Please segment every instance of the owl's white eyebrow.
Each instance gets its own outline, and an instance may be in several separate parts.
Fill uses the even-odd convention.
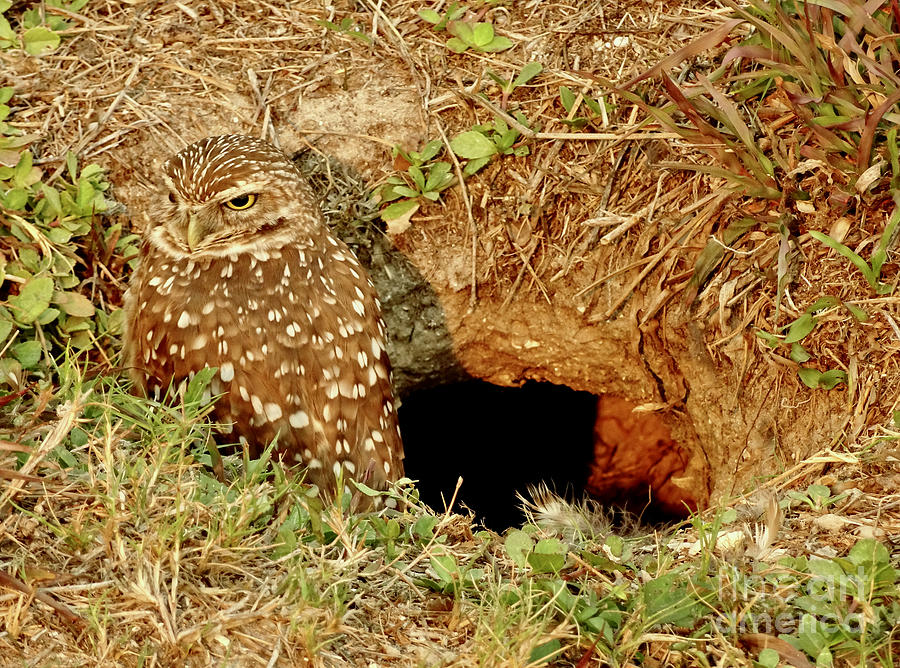
[[[237,185],[218,192],[216,198],[220,200],[228,200],[233,199],[238,196],[250,193],[258,193],[264,189],[264,183],[255,181],[242,181]]]

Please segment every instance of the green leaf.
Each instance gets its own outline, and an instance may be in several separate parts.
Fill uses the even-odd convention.
[[[813,331],[816,325],[816,319],[809,312],[802,315],[790,325],[787,333],[784,339],[784,343],[794,343],[800,341]]]
[[[480,50],[484,52],[498,52],[506,50],[512,47],[513,43],[507,38],[503,36],[497,36],[487,45],[479,47]]]
[[[448,31],[464,43],[466,48],[471,45],[474,45],[473,30],[470,25],[462,21],[454,21],[449,24]]]
[[[0,14],[0,48],[7,48],[13,45],[16,39],[16,34],[5,17]]]
[[[407,214],[413,209],[418,207],[418,203],[413,199],[406,199],[394,203],[383,209],[380,213],[381,218],[386,222],[400,218]]]
[[[204,392],[208,387],[211,380],[218,370],[216,367],[205,367],[197,372],[189,382],[185,394],[184,403],[187,404],[200,402]]]
[[[439,140],[432,140],[424,146],[420,154],[421,162],[426,162],[431,160],[441,152],[443,148],[443,143]]]
[[[881,284],[872,269],[861,257],[848,247],[825,234],[814,230],[809,231],[810,236],[836,251],[851,261],[851,262],[863,275],[869,284],[880,294],[885,294],[891,290],[890,286],[885,286]]]
[[[571,113],[574,104],[577,97],[567,86],[560,86],[560,99],[563,106],[567,113]]]
[[[425,177],[421,169],[415,165],[411,165],[407,171],[410,175],[414,183],[420,191],[424,190],[425,182]]]
[[[411,198],[415,198],[419,196],[420,192],[412,189],[406,186],[393,186],[393,192],[397,195],[403,197]]]
[[[802,382],[808,387],[812,389],[817,389],[819,385],[819,380],[821,377],[821,372],[814,368],[807,368],[806,367],[798,369],[798,375]]]
[[[463,171],[465,175],[470,176],[478,172],[482,168],[489,163],[491,157],[471,160],[467,163]]]
[[[675,573],[668,573],[646,583],[643,588],[642,595],[646,609],[647,621],[653,624],[659,624],[670,623],[680,627],[691,627],[702,615],[705,608],[690,595],[694,588],[685,576]]]
[[[426,515],[422,515],[412,527],[412,532],[415,537],[424,542],[430,541],[434,536],[434,527],[437,521],[437,517]]]
[[[843,304],[858,322],[866,322],[870,319],[868,313],[864,310],[854,305],[847,303]]]
[[[790,357],[794,362],[801,363],[808,361],[812,356],[798,343],[793,343],[791,347]]]
[[[832,296],[825,296],[818,299],[806,309],[806,313],[814,314],[820,311],[837,306],[840,303],[838,299]]]
[[[476,131],[466,131],[453,138],[450,143],[452,149],[457,156],[468,159],[481,159],[488,158],[497,153],[497,146],[487,137],[481,133]]]
[[[46,325],[51,323],[57,319],[60,314],[60,310],[55,308],[51,307],[42,312],[35,322],[41,325]]]
[[[831,390],[839,384],[846,384],[848,379],[845,371],[838,369],[833,369],[823,373],[820,377],[818,383],[820,388],[827,390]]]
[[[604,112],[599,101],[587,96],[583,97],[584,102],[589,109],[597,116],[602,116]]]
[[[440,580],[445,583],[452,584],[454,580],[454,576],[458,576],[458,567],[455,558],[450,555],[439,555],[430,557],[430,565]]]
[[[461,40],[455,37],[449,39],[445,45],[452,51],[456,53],[462,53],[468,49],[468,45]]]
[[[76,154],[69,150],[66,155],[66,164],[69,175],[69,180],[73,183],[77,182],[78,166],[78,159]]]
[[[35,340],[30,340],[15,345],[11,347],[11,352],[13,356],[21,365],[25,369],[34,368],[40,360],[42,349],[40,342]]]
[[[13,322],[9,320],[2,317],[2,314],[0,314],[0,349],[2,349],[8,336],[12,330],[13,326]]]
[[[454,177],[450,172],[452,166],[449,163],[441,161],[433,164],[429,170],[427,179],[424,188],[425,191],[440,191],[447,187],[453,181]]]
[[[78,182],[78,189],[76,197],[76,205],[80,213],[86,215],[90,215],[93,211],[92,203],[96,192],[91,182],[86,178],[81,178]]]
[[[514,88],[525,84],[542,72],[543,68],[542,64],[538,62],[530,62],[524,66],[515,80],[513,84]]]
[[[424,20],[432,24],[438,24],[441,20],[441,16],[435,11],[431,9],[423,9],[418,11],[418,16]]]
[[[40,186],[46,202],[47,212],[46,220],[58,217],[62,214],[62,206],[59,193],[56,189],[42,182]]]
[[[798,370],[798,375],[803,383],[812,389],[822,389],[829,390],[834,388],[838,384],[847,382],[847,377],[846,372],[837,369],[828,371],[823,373],[813,368],[802,368]]]
[[[56,49],[60,43],[60,35],[47,28],[41,26],[37,26],[27,30],[23,36],[23,41],[26,52],[34,56],[40,56]]]
[[[546,553],[532,552],[527,557],[528,564],[538,573],[557,573],[565,566],[566,556],[554,553]]]
[[[9,298],[8,303],[13,310],[18,321],[24,324],[29,324],[33,322],[49,307],[53,292],[53,278],[42,276],[30,280],[22,286],[19,294]]]
[[[525,567],[528,562],[526,557],[531,551],[533,546],[533,542],[530,536],[522,530],[511,530],[504,540],[504,546],[509,557],[518,567]]]
[[[554,639],[533,648],[529,656],[529,665],[545,663],[562,650],[562,645],[560,639]]]
[[[484,47],[490,44],[494,38],[495,35],[492,23],[480,22],[473,27],[471,42],[477,47]]]
[[[14,92],[14,88],[10,86],[0,87],[0,103],[4,104],[10,100]]]
[[[860,566],[889,564],[890,556],[886,547],[874,539],[868,538],[857,541],[851,549],[848,555],[848,559],[855,565]]]
[[[8,191],[2,199],[6,207],[14,211],[20,211],[24,210],[28,202],[28,198],[29,194],[27,190],[20,188],[15,188]]]

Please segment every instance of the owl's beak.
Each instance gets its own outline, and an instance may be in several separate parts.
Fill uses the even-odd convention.
[[[197,214],[192,213],[189,217],[187,232],[187,243],[190,250],[195,251],[207,234],[206,226],[201,222]]]

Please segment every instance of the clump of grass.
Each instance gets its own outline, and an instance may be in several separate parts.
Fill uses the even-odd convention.
[[[900,181],[896,128],[899,119],[900,48],[895,37],[900,21],[889,2],[862,7],[841,1],[827,4],[752,1],[747,5],[729,4],[738,18],[674,54],[666,63],[672,64],[724,40],[737,26],[750,24],[750,34],[725,54],[719,67],[707,77],[697,73],[686,83],[678,85],[660,66],[622,86],[625,90],[648,76],[660,74],[670,106],[654,106],[631,93],[628,98],[642,106],[657,121],[710,153],[719,165],[695,167],[724,178],[746,195],[778,200],[807,201],[815,194],[794,181],[796,164],[802,159],[818,161],[836,180],[826,198],[837,211],[846,208],[856,197],[882,195]]]

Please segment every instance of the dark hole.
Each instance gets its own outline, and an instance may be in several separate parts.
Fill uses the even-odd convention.
[[[568,497],[582,497],[593,453],[593,437],[597,411],[597,396],[546,383],[529,382],[519,388],[499,387],[477,379],[412,393],[403,400],[399,413],[406,454],[405,467],[407,476],[416,480],[423,501],[436,510],[442,510],[452,497],[459,477],[463,478],[455,509],[463,505],[471,509],[483,524],[497,531],[520,525],[524,519],[516,492],[526,493],[528,485],[544,483]]]

